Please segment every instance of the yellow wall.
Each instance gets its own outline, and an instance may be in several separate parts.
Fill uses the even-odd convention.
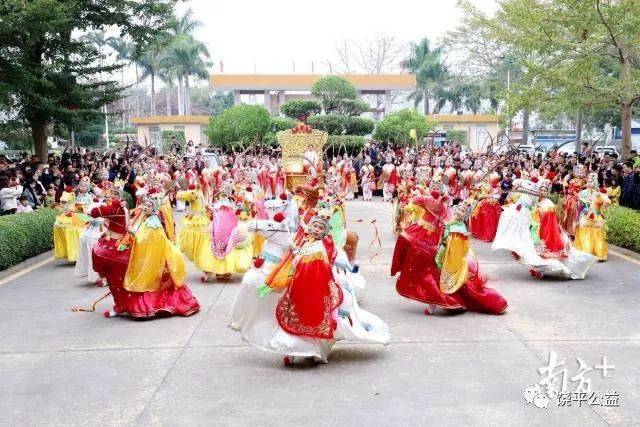
[[[493,137],[494,144],[498,133],[498,122],[472,123],[453,123],[439,122],[439,130],[444,131],[449,129],[465,131],[467,134],[467,140],[469,149],[475,152],[485,152],[492,139]]]
[[[173,124],[163,123],[155,125],[160,128],[160,132],[165,131],[184,130],[186,141],[193,140],[195,145],[208,145],[208,141],[204,132],[205,126],[197,123],[193,124]],[[147,145],[151,140],[148,129],[154,125],[142,124],[138,126],[138,140],[141,145]],[[178,127],[183,127],[183,129],[177,128]]]
[[[311,90],[314,83],[325,75],[319,74],[215,74],[210,77],[211,87],[215,90]],[[359,90],[414,90],[417,82],[414,74],[382,74],[378,75],[362,74],[343,74],[338,76],[343,77],[349,81]]]

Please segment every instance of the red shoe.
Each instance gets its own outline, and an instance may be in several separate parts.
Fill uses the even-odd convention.
[[[433,304],[429,304],[427,308],[424,310],[424,314],[427,315],[433,315],[435,311],[436,306]]]
[[[105,318],[110,318],[111,316],[110,310],[105,310],[103,314]]]
[[[94,284],[98,287],[103,287],[107,286],[106,280],[100,279]]]
[[[207,277],[203,275],[203,276],[200,277],[200,281],[203,283],[206,283],[207,281]]]
[[[540,272],[533,269],[529,269],[531,270],[529,271],[531,276],[536,278],[541,279],[543,278],[543,274]]]
[[[285,366],[290,366],[293,364],[294,358],[293,356],[286,356],[283,358],[283,362]]]

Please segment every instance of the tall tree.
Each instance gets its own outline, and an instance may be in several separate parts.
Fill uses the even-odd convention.
[[[116,54],[116,60],[121,63],[120,74],[121,72],[121,87],[125,87],[124,77],[125,67],[132,63],[135,57],[135,46],[130,42],[123,38],[117,37],[111,37],[107,39],[107,43]],[[127,127],[125,97],[122,97],[122,127],[123,129]]]
[[[108,28],[116,29],[123,36],[130,36],[134,41],[143,42],[165,27],[173,9],[174,0],[103,0],[99,2],[87,0],[3,0],[0,4],[0,14],[2,21],[0,28],[0,102],[7,111],[30,124],[37,156],[47,159],[47,126],[55,121],[69,127],[82,116],[100,116],[99,107],[119,98],[121,89],[117,82],[108,79],[109,74],[118,69],[120,65],[95,64],[99,53],[95,47],[79,39],[78,34],[88,31],[102,31]]]
[[[163,66],[168,70],[170,70],[169,74],[175,76],[177,83],[178,115],[184,115],[188,103],[190,111],[191,95],[188,89],[184,87],[184,83],[188,83],[185,78],[184,71],[179,69],[183,66],[176,62],[177,57],[176,52],[172,52],[173,48],[184,49],[184,46],[174,46],[175,43],[181,43],[185,40],[193,39],[194,32],[202,26],[202,22],[194,18],[193,10],[190,7],[183,15],[174,17],[169,32],[172,37],[172,44],[166,48],[165,56],[170,58],[163,60]],[[206,54],[207,59],[209,54],[203,44]],[[201,69],[197,73],[202,76]],[[184,51],[180,54],[184,56]]]
[[[172,70],[175,75],[179,76],[179,82],[184,81],[184,93],[183,97],[185,114],[191,114],[190,84],[190,77],[195,77],[203,79],[208,78],[208,73],[207,68],[210,64],[207,60],[210,56],[206,46],[192,37],[184,34],[175,37],[172,42],[167,48],[163,57],[162,62],[163,66]]]
[[[141,70],[140,81],[149,78],[151,83],[150,92],[150,115],[156,115],[155,95],[155,83],[161,67],[161,55],[166,43],[166,39],[164,34],[163,33],[147,46],[137,58],[137,63]]]
[[[403,63],[407,70],[416,75],[417,86],[416,91],[411,94],[410,98],[414,100],[416,107],[424,100],[423,114],[428,115],[430,112],[430,106],[429,101],[435,89],[442,86],[444,81],[448,78],[446,68],[442,56],[442,47],[432,48],[429,40],[426,37],[416,44],[412,44],[410,54]]]
[[[626,0],[505,0],[500,3],[496,16],[492,19],[474,14],[495,41],[506,45],[517,54],[516,60],[524,72],[522,93],[525,98],[535,94],[541,102],[562,104],[572,112],[606,105],[617,104],[620,110],[622,127],[622,159],[628,158],[631,147],[631,119],[634,103],[640,99],[640,11],[636,1]]]

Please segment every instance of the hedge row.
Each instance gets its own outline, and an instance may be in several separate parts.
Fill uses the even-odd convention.
[[[0,216],[0,272],[27,259],[47,251],[53,248],[53,226],[57,213],[54,209],[40,209],[34,212],[3,216]]]
[[[608,243],[635,251],[640,253],[640,212],[632,209],[619,206],[611,206],[606,213],[606,226],[607,230],[606,237]],[[564,198],[556,194],[549,195],[556,204],[556,211],[559,218],[563,216],[563,208]]]
[[[363,117],[355,117],[343,115],[330,114],[332,115],[318,115],[309,117],[307,123],[313,127],[326,132],[331,135],[340,135],[344,134],[349,135],[367,135],[373,132],[375,127],[375,122],[371,119]]]
[[[607,242],[611,244],[631,250],[636,252],[640,252],[640,212],[632,209],[619,206],[613,206],[608,209],[606,216],[607,220],[606,224],[607,228]]]

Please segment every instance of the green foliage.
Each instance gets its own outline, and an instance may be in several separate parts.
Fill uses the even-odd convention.
[[[299,123],[297,121],[289,118],[272,117],[270,121],[269,131],[274,133],[291,129]]]
[[[32,149],[33,145],[29,129],[23,125],[17,122],[11,121],[0,123],[0,141],[6,142],[6,150],[25,150],[29,151]]]
[[[323,115],[313,116],[308,119],[307,123],[317,129],[325,131],[331,135],[366,135],[372,133],[376,123],[371,119],[360,117],[354,117],[343,115],[331,114],[329,115]]]
[[[166,26],[173,10],[174,0],[150,0],[138,1],[104,0],[99,2],[48,0],[4,0],[0,9],[2,20],[0,29],[0,106],[30,124],[33,130],[37,155],[46,159],[46,127],[55,120],[71,127],[78,115],[101,116],[100,107],[119,98],[122,87],[108,76],[124,64],[103,65],[104,53],[96,44],[79,39],[79,34],[92,30],[100,31],[109,28],[134,41],[143,45]]]
[[[637,231],[640,230],[640,212],[632,209],[618,206],[613,206],[608,209],[606,216],[607,218],[607,242],[611,244],[632,250],[636,252],[640,252],[640,233]]]
[[[317,101],[311,100],[293,100],[286,102],[280,106],[280,111],[286,116],[290,118],[300,120],[319,113],[321,112],[321,105]]]
[[[358,116],[363,113],[369,111],[370,107],[368,103],[362,100],[358,99],[341,99],[338,104],[336,111],[336,113],[349,116]]]
[[[341,153],[357,154],[364,147],[365,139],[363,136],[351,135],[330,135],[327,140],[325,151],[330,152],[334,155]]]
[[[217,92],[211,97],[209,102],[210,114],[214,116],[220,115],[223,112],[234,105],[234,96],[232,91],[228,91],[226,92]]]
[[[264,107],[257,105],[243,105],[245,104],[232,107],[226,110],[219,116],[212,117],[209,125],[206,131],[210,141],[214,144],[220,146],[225,146],[232,142],[249,143],[256,141],[260,141],[269,130],[271,119],[269,113]]]
[[[446,136],[447,140],[453,141],[461,145],[466,145],[467,143],[467,131],[462,130],[458,130],[450,129],[446,131]]]
[[[640,44],[636,43],[640,35],[640,11],[634,1],[608,1],[596,0],[568,2],[563,0],[505,0],[499,3],[498,9],[493,17],[488,17],[472,6],[468,0],[463,0],[462,4],[468,20],[474,22],[488,34],[492,42],[506,47],[522,77],[507,98],[510,113],[519,105],[530,105],[549,114],[568,113],[572,115],[577,111],[595,109],[599,115],[611,107],[617,105],[621,114],[621,123],[623,131],[622,158],[627,158],[631,147],[631,116],[633,104],[640,99],[640,64],[636,59],[640,54]]]
[[[442,86],[449,77],[442,56],[442,47],[432,47],[430,42],[426,37],[416,44],[412,44],[409,57],[404,61],[404,65],[411,73],[415,74],[417,84],[416,89],[409,97],[413,100],[416,106],[424,100],[424,106],[423,113],[427,116],[430,112],[429,99],[433,96],[433,92]]]
[[[340,135],[344,133],[346,122],[346,116],[331,114],[333,115],[321,115],[309,117],[307,121],[308,124],[315,128],[326,132],[331,135]]]
[[[435,128],[436,124],[424,116],[412,109],[404,109],[386,116],[377,126],[375,131],[374,138],[383,141],[399,143],[407,143],[411,141],[410,133],[412,129],[416,131],[416,140],[420,143],[426,134]]]
[[[375,120],[364,117],[355,117],[347,116],[345,122],[345,135],[360,135],[362,136],[371,134],[374,130],[375,126]]]
[[[40,209],[33,212],[4,216],[0,217],[0,271],[4,270],[25,260],[51,249],[53,246],[53,226],[56,216],[56,211],[49,209]]]
[[[321,99],[322,105],[326,113],[332,113],[339,109],[342,100],[348,99],[355,100],[357,97],[357,92],[353,85],[347,80],[338,76],[325,76],[314,83],[312,87],[312,94]]]
[[[172,138],[175,137],[177,142],[180,146],[182,151],[184,150],[186,139],[185,132],[182,130],[164,130],[161,134],[163,152],[166,152],[170,150],[172,142]]]

